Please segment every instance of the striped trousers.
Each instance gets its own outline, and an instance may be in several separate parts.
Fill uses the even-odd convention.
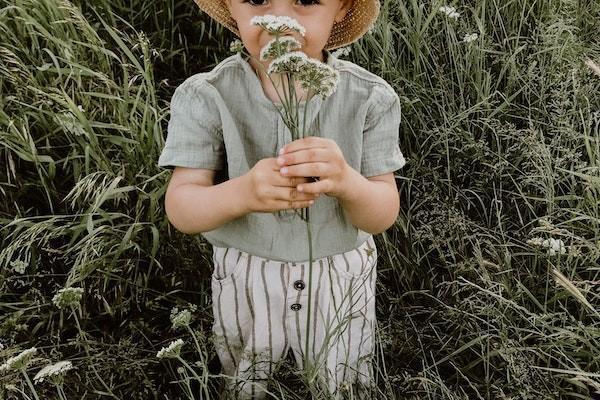
[[[367,240],[357,248],[347,252],[313,260],[311,273],[308,262],[286,262],[270,260],[230,247],[213,246],[212,299],[213,318],[212,339],[222,366],[222,375],[227,375],[225,389],[228,398],[251,399],[279,398],[269,389],[267,382],[291,347],[297,365],[302,371],[305,358],[309,362],[319,390],[334,399],[350,398],[350,390],[353,398],[373,398],[374,389],[372,360],[374,347],[375,315],[375,294],[377,251],[373,237],[369,236]],[[309,341],[307,350],[306,345],[307,335]],[[307,317],[310,324],[307,329]]]

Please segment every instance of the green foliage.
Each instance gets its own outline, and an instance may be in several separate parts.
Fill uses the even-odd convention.
[[[600,3],[592,1],[524,0],[473,0],[452,4],[461,15],[455,20],[438,11],[445,2],[386,0],[374,30],[352,46],[348,59],[383,77],[393,85],[402,100],[401,148],[409,163],[397,173],[401,195],[401,214],[395,226],[376,239],[380,250],[377,308],[379,321],[377,367],[380,398],[495,399],[587,398],[600,387],[599,295],[600,227],[600,78],[585,61],[600,65]],[[156,359],[156,352],[181,336],[187,343],[180,354],[198,374],[220,371],[210,341],[210,246],[203,240],[176,232],[167,222],[163,203],[169,172],[156,166],[166,133],[169,99],[176,86],[193,73],[209,70],[227,55],[233,35],[200,12],[193,2],[27,0],[0,2],[0,362],[34,345],[39,350],[29,367],[32,371],[57,360],[70,359],[78,372],[65,375],[66,398],[178,398],[201,390],[197,381],[190,385],[170,361]],[[80,308],[59,310],[52,298],[63,287],[84,287]],[[16,373],[0,375],[0,398],[17,398],[29,389]],[[182,334],[171,327],[171,309],[189,303],[199,307]],[[303,398],[292,373],[282,375],[282,398]],[[565,253],[552,254],[542,240],[551,238],[564,244]],[[220,378],[211,378],[204,389],[215,395]],[[53,399],[54,389],[43,385],[38,391]],[[463,37],[474,32],[479,36],[468,44]]]

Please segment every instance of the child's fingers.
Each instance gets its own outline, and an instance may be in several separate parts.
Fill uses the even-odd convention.
[[[304,183],[299,184],[296,188],[300,193],[315,194],[317,195],[321,193],[327,193],[332,191],[329,180],[315,180],[317,181]]]
[[[274,187],[273,198],[277,200],[288,201],[299,201],[314,200],[319,196],[312,193],[304,193],[300,192],[294,187]]]
[[[314,204],[314,200],[307,200],[303,201],[281,201],[279,206],[281,210],[290,209],[297,208],[295,209],[309,207]]]
[[[300,184],[314,181],[307,177],[288,177],[284,176],[277,170],[275,180],[273,183],[274,186],[289,187],[296,187]]]

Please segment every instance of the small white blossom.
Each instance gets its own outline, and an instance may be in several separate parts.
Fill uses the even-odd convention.
[[[350,54],[352,50],[350,46],[345,46],[347,47],[342,47],[335,50],[331,53],[333,55],[338,58],[344,56],[346,56]]]
[[[83,105],[78,105],[77,107],[79,111],[84,112],[85,111],[82,106]]]
[[[456,11],[456,8],[452,6],[443,6],[439,8],[439,11],[445,14],[449,17],[452,18],[457,19],[460,17],[460,13]]]
[[[560,239],[549,238],[551,239],[544,241],[544,245],[549,248],[549,254],[551,255],[555,255],[556,253],[565,254],[566,252],[566,248],[564,245],[563,241]]]
[[[301,48],[301,43],[294,38],[289,36],[287,36],[280,38],[274,38],[267,43],[262,49],[260,53],[260,59],[264,61],[277,58],[287,53],[292,52]]]
[[[230,52],[235,53],[241,52],[243,50],[244,46],[243,42],[239,39],[234,39],[230,44]]]
[[[340,77],[339,72],[330,66],[315,59],[307,59],[303,67],[299,72],[298,77],[302,87],[307,90],[312,90],[315,94],[319,95],[324,99],[332,95],[336,90]]]
[[[266,71],[270,74],[275,73],[299,73],[308,60],[308,56],[304,53],[299,51],[295,51],[283,55],[273,60],[269,66],[268,71]]]
[[[83,288],[72,287],[68,287],[59,290],[57,294],[53,297],[52,301],[59,309],[63,309],[69,307],[73,307],[78,306],[84,292]]]
[[[273,35],[279,35],[290,30],[295,31],[305,37],[305,29],[296,19],[285,16],[276,16],[268,14],[269,15],[256,16],[251,19],[250,24],[259,26],[266,30]]]
[[[169,344],[169,346],[165,348],[164,347],[159,351],[158,351],[156,356],[159,358],[175,358],[179,356],[180,354],[181,349],[184,343],[182,339],[177,339]]]
[[[471,34],[466,34],[463,38],[463,42],[468,43],[472,42],[478,39],[479,35],[477,33],[473,33]]]
[[[533,245],[547,248],[549,255],[554,255],[558,253],[565,254],[567,250],[562,240],[560,239],[556,239],[552,238],[548,239],[543,239],[538,237],[527,240],[527,243]]]
[[[171,310],[170,319],[172,324],[172,328],[175,329],[183,327],[189,326],[192,318],[192,314],[191,313],[197,310],[197,305],[190,305],[190,310],[186,309],[181,311],[176,307]]]
[[[33,347],[23,351],[19,354],[15,356],[10,358],[4,363],[0,367],[0,373],[9,371],[13,371],[24,370],[30,362],[34,354],[37,353],[37,348]]]
[[[180,374],[184,374],[185,370],[184,367],[180,367],[182,366],[178,367],[177,368],[177,372]]]
[[[10,264],[13,268],[14,271],[20,274],[23,274],[25,271],[27,264],[27,263],[21,260],[13,260],[15,261],[11,261]]]
[[[34,380],[35,383],[41,383],[47,378],[51,380],[56,384],[62,384],[64,375],[65,373],[73,368],[71,361],[60,361],[56,363],[48,365],[43,368],[35,375]]]

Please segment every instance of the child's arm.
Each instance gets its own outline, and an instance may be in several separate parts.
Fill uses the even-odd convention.
[[[187,234],[194,234],[214,229],[225,223],[248,213],[247,196],[244,196],[244,176],[236,177],[214,186],[215,171],[210,169],[175,167],[165,195],[165,209],[169,220],[176,229]]]
[[[305,183],[309,180],[303,177],[287,178],[281,177],[275,158],[265,158],[258,162],[245,174],[214,185],[215,171],[209,169],[176,167],[169,183],[165,197],[165,209],[170,222],[182,233],[193,234],[212,230],[228,222],[251,212],[271,212],[284,209],[309,207],[318,195],[298,192],[295,187],[301,183]]]

